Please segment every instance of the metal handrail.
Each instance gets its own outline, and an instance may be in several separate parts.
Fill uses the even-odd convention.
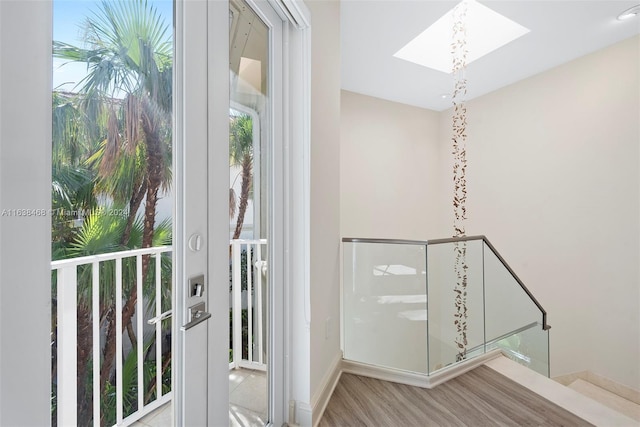
[[[342,243],[372,243],[395,244],[428,245],[451,243],[456,243],[469,241],[482,240],[491,250],[531,300],[542,313],[542,326],[543,330],[548,330],[552,328],[547,322],[547,312],[529,290],[506,261],[484,235],[478,235],[474,236],[466,236],[427,240],[426,241],[420,240],[390,239],[364,238],[343,238]]]
[[[546,311],[535,297],[529,290],[523,282],[517,275],[514,271],[506,261],[495,248],[488,240],[485,236],[482,236],[483,240],[492,251],[499,260],[520,286],[542,313],[542,324],[543,330],[548,330],[552,328],[547,322],[547,315]]]
[[[547,322],[547,313],[542,306],[506,261],[484,235],[478,235],[476,236],[469,236],[455,237],[442,239],[430,240],[428,244],[435,244],[452,243],[481,240],[487,245],[523,290],[542,313],[542,326],[543,330],[548,330],[552,328]]]
[[[429,241],[418,240],[396,239],[367,238],[342,238],[342,242],[355,243],[372,243],[395,244],[423,245],[429,244]]]

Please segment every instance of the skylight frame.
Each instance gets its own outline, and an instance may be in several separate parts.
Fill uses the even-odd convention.
[[[463,0],[467,5],[467,45],[468,49],[467,60],[468,64],[506,45],[530,32],[529,29],[502,15],[474,0]],[[453,12],[459,3],[394,54],[393,56],[410,62],[448,74],[452,72],[452,60],[451,47],[453,19]]]

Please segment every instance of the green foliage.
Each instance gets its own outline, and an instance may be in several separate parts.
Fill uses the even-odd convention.
[[[94,189],[96,173],[83,162],[91,152],[92,148],[89,136],[89,125],[84,116],[74,103],[75,98],[69,95],[53,92],[53,98],[52,166],[52,251],[55,259],[63,258],[66,244],[74,239],[76,231],[73,221],[79,218],[79,212],[90,211],[98,205]]]
[[[253,160],[253,122],[250,116],[243,114],[230,116],[229,154],[231,166],[242,166],[243,162],[248,158]]]
[[[86,218],[81,229],[77,233],[75,240],[69,244],[64,252],[59,252],[65,258],[72,258],[114,252],[123,251],[140,247],[142,240],[142,220],[139,216],[134,222],[127,246],[122,245],[120,241],[126,222],[126,215],[120,215],[124,209],[112,207],[97,209]],[[115,261],[100,262],[100,296],[103,303],[114,304],[115,290]],[[171,297],[171,278],[172,260],[170,252],[161,256],[161,270],[163,311],[170,309]],[[78,282],[79,304],[85,304],[88,308],[91,303],[92,275],[92,265],[86,265],[78,267]],[[122,259],[122,276],[123,290],[125,294],[135,285],[137,278],[137,269],[135,256]],[[156,225],[154,236],[154,246],[168,246],[172,244],[172,221],[168,218]],[[144,297],[147,304],[146,310],[150,314],[155,308],[155,268],[150,268],[143,284]],[[155,265],[155,257],[151,257],[151,266]]]
[[[230,166],[241,167],[241,191],[238,198],[233,188],[233,183],[230,189],[230,209],[229,213],[231,218],[238,212],[236,227],[231,239],[239,239],[244,221],[249,199],[253,198],[253,163],[254,159],[253,144],[253,120],[249,115],[238,113],[231,113],[230,118],[229,155]]]
[[[138,360],[136,348],[134,346],[126,355],[123,360],[122,376],[123,388],[123,414],[125,418],[135,412],[138,408]],[[116,386],[108,381],[106,387],[101,403],[101,411],[105,420],[105,425],[116,425]],[[146,403],[156,396],[157,390],[150,393],[147,392],[155,380],[156,370],[156,360],[145,359],[143,362],[143,385],[147,390],[142,391],[149,397],[144,401]],[[151,347],[155,342],[155,336],[153,333],[145,342],[143,350],[143,355],[148,355]],[[170,384],[163,383],[163,394],[170,391]]]
[[[78,106],[77,102],[78,100],[74,94],[57,92],[54,91],[52,101],[52,139],[53,143],[52,158],[52,164],[57,165],[66,164],[72,166],[76,166],[93,150],[92,143],[95,139],[92,134],[95,129],[93,128],[97,123],[89,118]]]
[[[108,206],[97,209],[85,218],[83,225],[74,242],[70,243],[69,258],[140,248],[142,242],[143,222],[141,217],[137,216],[132,226],[131,236],[126,245],[119,243],[126,224],[126,220],[129,214],[125,207]],[[155,226],[153,246],[161,246],[170,245],[172,240],[172,231],[171,220],[167,218]]]
[[[100,179],[96,180],[96,192],[108,195],[118,204],[124,204],[128,203],[139,188],[144,179],[146,172],[146,146],[143,144],[135,144],[134,148],[127,152],[118,154],[111,160],[112,164],[105,170],[106,165],[102,164],[107,157],[106,151],[108,139],[106,138],[99,143],[97,148],[93,154],[86,159],[86,164]],[[122,132],[123,123],[119,120],[118,127],[118,132]]]
[[[94,174],[95,194],[106,195],[117,204],[130,204],[136,211],[146,191],[156,192],[158,187],[148,188],[147,183],[159,181],[162,189],[167,190],[171,187],[172,79],[172,47],[171,28],[163,19],[155,7],[144,0],[130,0],[108,1],[104,0],[86,21],[85,46],[79,48],[56,40],[53,44],[53,57],[86,64],[89,73],[76,87],[77,93],[54,93],[54,129],[53,142],[65,156],[61,164],[69,163],[69,158],[81,159],[80,163]],[[150,130],[154,141],[160,140],[160,154],[163,165],[162,169],[147,170]]]
[[[134,345],[123,359],[122,379],[123,385],[123,413],[125,418],[135,412],[138,408],[138,373],[137,369],[138,365],[137,351]],[[143,353],[146,357],[143,361],[143,369],[145,393],[145,404],[155,399],[157,394],[155,389],[156,361],[149,358],[151,348],[155,342],[155,334],[150,334],[144,342]],[[103,425],[116,425],[116,386],[108,380],[100,404],[100,411],[105,421]],[[53,382],[51,392],[51,403],[52,425],[56,425],[57,419],[57,384]],[[171,364],[169,364],[163,373],[162,390],[163,395],[171,391]],[[91,381],[91,373],[84,380],[89,385]]]
[[[247,270],[247,266],[248,262],[253,263],[255,258],[253,249],[250,249],[249,253],[251,258],[251,261],[248,260],[247,253],[247,249],[241,249],[240,261],[241,289],[242,291],[246,291],[248,289]],[[229,264],[229,291],[232,292],[233,280],[233,264],[231,261]],[[255,282],[254,268],[250,268],[251,274],[252,283],[256,283]]]
[[[241,332],[241,342],[242,358],[248,358],[249,351],[248,346],[248,309],[241,309],[241,321],[242,325]],[[229,308],[229,363],[233,362],[233,309]]]

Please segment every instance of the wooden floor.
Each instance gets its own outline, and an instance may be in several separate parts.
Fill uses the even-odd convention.
[[[348,427],[365,426],[369,427],[454,426],[590,426],[590,424],[484,365],[430,390],[343,373],[318,427]]]

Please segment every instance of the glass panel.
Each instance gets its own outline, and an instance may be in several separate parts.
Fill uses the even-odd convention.
[[[484,352],[484,319],[483,296],[482,253],[482,241],[470,241],[465,243],[451,243],[429,244],[427,248],[428,258],[428,298],[429,320],[429,372],[436,371],[454,363],[460,359],[462,353],[466,359]],[[457,326],[456,289],[457,280],[456,267],[456,245],[460,245],[460,249],[465,249],[464,264],[466,264],[466,294],[459,295],[467,301],[460,307],[461,312],[466,312],[466,329],[464,336]],[[457,341],[463,342],[466,337],[466,346],[460,346]]]
[[[427,340],[426,267],[425,247],[420,245],[369,243],[344,243],[344,279],[343,290],[344,318],[344,355],[345,359],[363,363],[421,373],[427,373]]]
[[[549,365],[549,344],[548,331],[542,329],[541,323],[535,323],[517,332],[490,342],[487,346],[487,351],[496,348],[501,349],[506,356],[515,361],[534,370],[539,373],[548,377],[550,376]]]
[[[234,425],[252,426],[265,424],[268,420],[268,402],[267,365],[269,320],[268,287],[268,261],[267,245],[269,234],[270,157],[272,142],[270,138],[271,121],[269,77],[270,63],[269,53],[270,29],[244,1],[232,0],[229,5],[230,21],[230,109],[229,113],[230,221],[231,256],[230,265],[230,316],[231,320],[230,365],[230,416]]]
[[[483,243],[485,270],[486,329],[487,341],[491,341],[519,329],[541,321],[543,315],[519,284],[489,247]]]
[[[345,359],[376,366],[429,374],[497,348],[501,349],[513,359],[545,375],[549,376],[548,332],[542,329],[540,311],[500,260],[481,239],[464,242],[432,243],[424,245],[383,242],[344,242],[343,247],[343,347]]]
[[[52,424],[103,425],[130,424],[141,418],[144,407],[151,404],[158,406],[170,401],[171,379],[171,249],[151,249],[160,246],[172,246],[172,184],[173,0],[128,1],[58,0],[53,2],[54,20],[53,26],[52,155],[52,291],[54,311],[52,322]],[[101,261],[77,259],[101,253]],[[144,253],[125,253],[143,247]],[[57,375],[63,366],[67,375]],[[164,313],[163,321],[152,322]]]

